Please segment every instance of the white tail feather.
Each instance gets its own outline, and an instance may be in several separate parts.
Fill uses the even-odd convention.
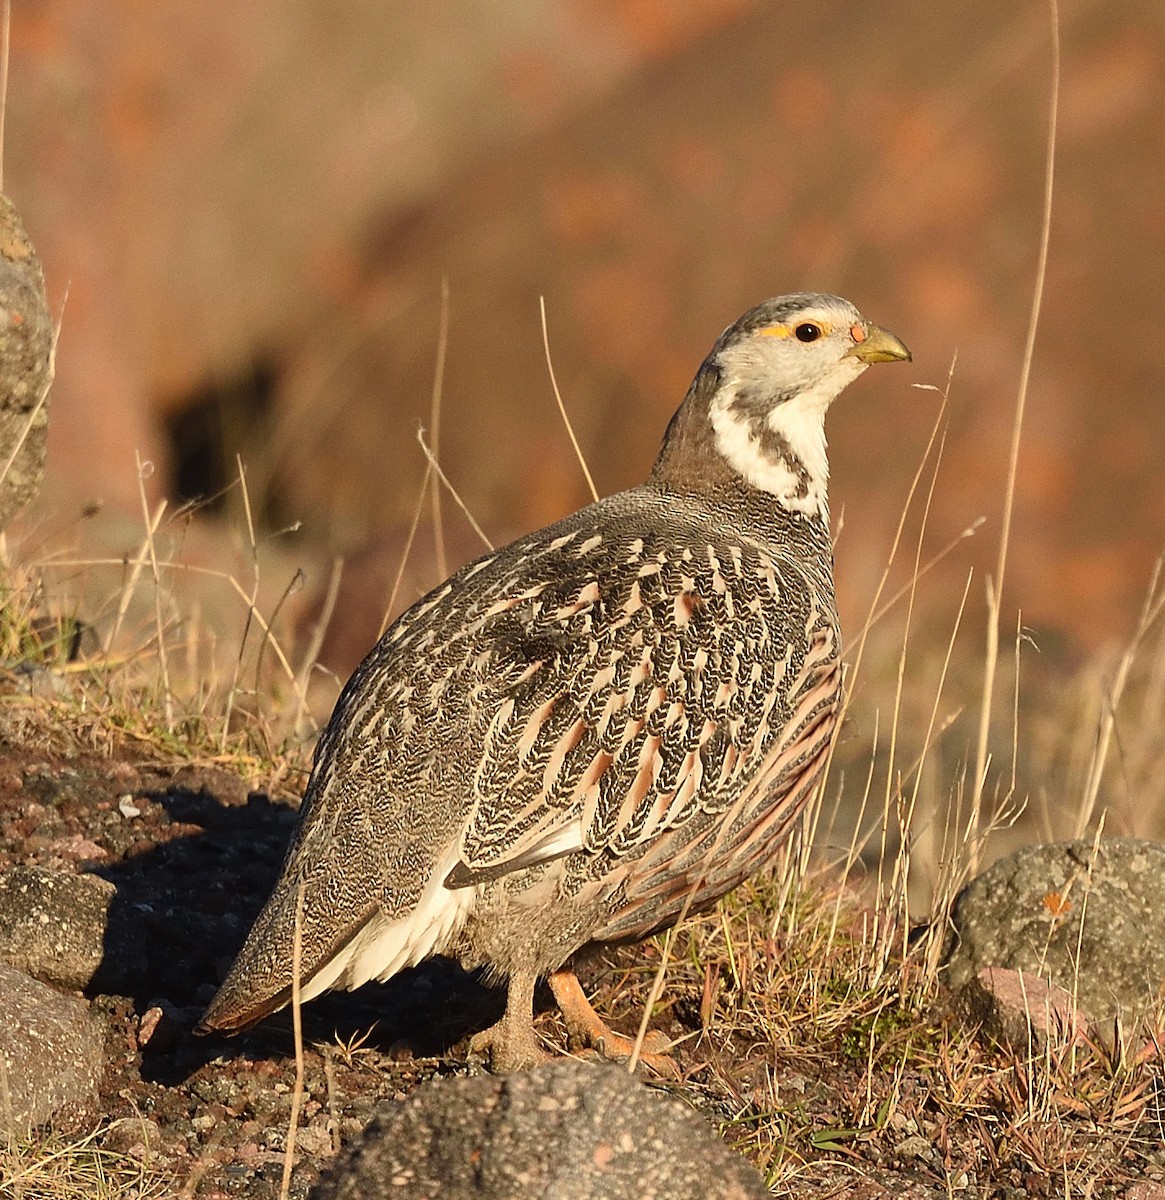
[[[480,887],[447,888],[444,881],[458,860],[455,850],[439,860],[415,908],[405,916],[390,917],[377,910],[340,952],[323,965],[303,986],[300,999],[305,1002],[333,988],[355,989],[373,979],[385,981],[400,971],[447,947],[470,914],[480,892]]]

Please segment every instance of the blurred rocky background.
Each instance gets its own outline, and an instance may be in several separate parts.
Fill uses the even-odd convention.
[[[324,657],[343,675],[377,634],[425,467],[416,427],[428,424],[445,280],[450,295],[439,460],[472,512],[496,542],[555,518],[588,498],[553,400],[538,316],[544,295],[556,376],[601,493],[639,481],[697,364],[723,326],[764,296],[800,288],[841,292],[914,349],[913,367],[869,375],[830,414],[839,592],[848,629],[861,626],[940,402],[914,383],[951,388],[924,559],[982,516],[986,522],[928,577],[915,622],[940,645],[970,569],[972,614],[994,567],[1012,418],[1038,253],[1050,76],[1049,15],[1044,3],[778,5],[751,0],[241,0],[213,11],[173,0],[25,1],[13,10],[6,184],[43,259],[55,313],[63,306],[45,496],[27,526],[34,543],[102,508],[85,528],[113,554],[141,541],[138,454],[147,503],[210,498],[188,533],[208,545],[240,515],[236,455],[245,462],[258,534],[301,523],[281,544],[308,574],[302,607],[320,606],[335,555],[347,560]],[[1165,9],[1158,0],[1064,0],[1059,153],[1048,279],[1020,464],[1004,623],[1014,629],[1016,610],[1044,651],[1073,662],[1130,636],[1164,540],[1165,208]],[[401,603],[436,582],[432,532],[424,523]],[[447,499],[450,566],[479,548]]]

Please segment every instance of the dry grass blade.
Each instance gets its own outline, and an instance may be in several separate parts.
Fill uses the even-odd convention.
[[[594,481],[576,436],[559,389],[553,365],[549,342],[545,298],[539,297],[542,336],[546,360],[552,386],[560,415],[585,478],[593,500],[597,502],[599,497]]]
[[[928,440],[913,476],[900,512],[899,519],[886,561],[869,606],[870,615],[859,633],[852,667],[847,674],[841,709],[838,715],[836,729],[840,730],[847,715],[856,680],[860,675],[874,614],[880,611],[880,602],[904,535],[907,518],[928,462],[942,428],[955,364],[952,360],[946,387],[940,394],[941,402],[932,425]],[[817,792],[822,794],[828,785],[835,753],[837,740],[835,735],[831,740]],[[902,592],[909,592],[910,583]]]
[[[901,650],[899,654],[891,723],[886,788],[885,809],[889,812],[895,771],[898,732],[906,680],[906,672],[917,592],[917,587],[921,572],[924,541],[945,445],[945,434],[939,438],[934,458],[934,464],[920,522],[913,567],[907,592],[907,607],[903,627]]]
[[[1083,836],[1094,815],[1105,767],[1109,757],[1110,746],[1115,733],[1117,708],[1128,684],[1133,665],[1152,627],[1165,609],[1165,588],[1161,587],[1163,560],[1159,559],[1155,566],[1137,627],[1120,660],[1114,680],[1107,693],[1083,792],[1083,800],[1077,818],[1075,836],[1079,838]]]
[[[47,401],[48,394],[55,377],[57,349],[63,317],[64,303],[62,309],[54,324],[45,376],[34,404],[23,424],[20,433],[0,471],[0,483],[7,479],[14,463],[37,421],[39,416]],[[2,127],[0,130],[0,159],[2,159],[3,143]],[[7,49],[6,44],[3,59],[6,75]],[[9,9],[6,2],[4,11],[6,20]],[[3,120],[2,112],[0,112],[0,126]],[[65,303],[69,295],[66,290]],[[0,103],[2,103],[2,93],[0,93]],[[2,172],[2,162],[0,162],[0,172]]]
[[[418,429],[417,438],[431,470],[443,486],[447,489],[474,532],[480,539],[488,551],[493,551],[493,544],[484,532],[449,480],[440,466],[426,440],[424,430]]]
[[[288,1200],[294,1161],[295,1146],[304,1094],[305,1063],[302,1024],[301,992],[302,943],[304,887],[302,882],[297,890],[291,965],[291,1003],[295,1057],[295,1072],[280,1191],[280,1200]]]
[[[914,783],[908,807],[912,825],[920,802],[924,766],[939,734],[939,712],[959,630],[960,630],[973,576],[969,571],[953,624],[939,674],[918,760],[912,768]],[[945,911],[954,895],[953,891],[947,894],[938,890],[936,879],[928,901],[929,912]],[[926,978],[932,981],[937,972],[942,939],[935,937],[927,955]],[[930,862],[947,863],[946,857],[935,852],[928,856]],[[929,823],[937,822],[937,814],[933,812],[928,814]],[[904,924],[903,937],[909,937],[909,926]]]
[[[941,403],[859,637],[846,694],[865,669],[860,703],[875,699],[859,745],[841,747],[828,801],[858,809],[828,871],[817,866],[830,831],[824,782],[808,806],[803,837],[711,913],[681,921],[649,949],[620,953],[602,1009],[633,1001],[641,1010],[631,1069],[640,1057],[649,1020],[671,1019],[684,1046],[684,1093],[724,1119],[723,1133],[762,1169],[777,1194],[828,1194],[869,1170],[932,1175],[953,1195],[1015,1187],[1074,1197],[1115,1194],[1159,1156],[1165,1119],[1159,1037],[1117,1027],[1114,1040],[1060,1031],[1013,1051],[994,1044],[953,1015],[937,976],[951,903],[993,835],[1018,813],[1020,741],[1020,651],[1026,635],[1017,616],[1010,775],[991,769],[990,708],[997,664],[988,667],[968,746],[955,723],[966,708],[957,653],[972,581],[968,573],[953,621],[930,625],[921,584],[979,522],[972,523],[934,554],[928,540],[954,362]],[[275,601],[252,512],[242,464],[238,466],[249,561],[233,574],[168,558],[167,537],[182,516],[143,498],[144,537],[129,557],[11,565],[0,618],[0,646],[52,680],[52,696],[12,692],[5,707],[32,728],[35,711],[61,736],[105,747],[137,742],[246,772],[275,768],[272,730],[303,723],[309,681],[339,593],[342,565],[336,559],[315,633],[292,667],[279,642],[282,599]],[[1100,844],[1112,774],[1120,768],[1128,795],[1142,797],[1148,779],[1165,795],[1159,732],[1165,708],[1165,638],[1155,647],[1165,603],[1160,565],[1133,636],[1112,668],[1087,675],[1089,709],[1070,723],[1082,742],[1066,775],[1081,806],[1064,816]],[[327,1151],[301,1127],[316,1108],[306,1090],[302,998],[304,895],[298,892],[291,954],[294,1084],[264,1107],[220,1103],[218,1070],[229,1084],[234,1062],[199,1069],[216,1084],[213,1103],[184,1092],[186,1127],[204,1131],[195,1154],[181,1142],[181,1196],[237,1186],[223,1172],[246,1171],[260,1143],[222,1114],[241,1112],[280,1148],[284,1199]],[[46,1135],[37,1145],[0,1136],[0,1196],[5,1200],[117,1200],[171,1193],[150,1174],[150,1163],[116,1158],[97,1133],[69,1145]],[[28,657],[26,632],[46,594],[45,576],[74,569],[102,577],[103,657],[51,666]],[[432,515],[439,571],[446,572],[441,491],[446,487],[488,547],[489,543],[438,465],[448,319],[446,284],[430,413],[432,438],[409,532],[384,619],[394,607],[421,518]],[[348,1032],[322,1048],[324,1081],[314,1092],[337,1130],[357,1115],[350,1070],[385,1083],[384,1039]],[[1046,257],[1055,125],[1053,100],[1041,263],[1012,435],[1004,528],[990,597],[996,660],[1023,413]],[[220,677],[209,673],[184,603],[208,580],[229,599]],[[595,490],[553,376],[545,304],[541,305],[543,342],[558,408],[593,495]],[[870,630],[896,606],[894,640],[884,664]],[[1076,882],[1079,960],[1092,862]],[[306,772],[301,744],[277,768]],[[0,1058],[0,1113],[13,1110]],[[173,1135],[160,1104],[153,1114],[164,1134]],[[919,1145],[917,1162],[903,1164],[907,1143]],[[982,801],[987,778],[1001,802]],[[278,1077],[292,1075],[289,1055]]]
[[[426,465],[405,544],[403,548],[390,592],[385,603],[377,636],[378,642],[387,629],[396,604],[406,568],[414,545],[426,495],[433,472],[433,461],[429,460]]]
[[[1001,522],[1001,530],[995,576],[989,583],[987,636],[978,737],[973,778],[972,811],[979,812],[986,782],[994,685],[999,653],[1001,603],[1008,556],[1019,457],[1027,395],[1046,277],[1054,188],[1060,81],[1060,32],[1058,0],[1049,0],[1051,39],[1051,86],[1046,150],[1043,205],[1037,268],[1013,421]]]
[[[0,1147],[0,1200],[150,1200],[174,1194],[171,1176],[144,1160],[109,1149],[100,1143],[105,1129],[99,1128],[81,1138],[65,1138],[55,1134],[41,1135],[29,1140],[12,1137]]]
[[[448,277],[442,277],[441,300],[437,352],[430,406],[430,436],[432,456],[435,461],[440,458],[440,438],[445,369],[449,330],[449,313],[450,291]],[[441,505],[441,490],[436,480],[431,480],[431,512],[437,570],[441,579],[448,577],[448,568]]]
[[[343,570],[344,560],[338,556],[334,558],[323,605],[315,622],[297,674],[297,703],[292,725],[296,738],[302,737],[305,731],[305,719],[307,715],[307,699],[313,671],[317,668],[320,653],[336,607]]]
[[[148,561],[150,543],[156,534],[167,507],[164,501],[159,503],[152,514],[147,517],[145,536],[137,553],[132,559],[127,559],[124,564],[130,568],[120,590],[117,611],[104,644],[104,653],[108,663],[113,646],[117,643],[124,622],[132,604],[139,582]],[[99,560],[88,563],[78,562],[76,566],[103,565]],[[73,565],[65,561],[66,566]]]
[[[137,467],[139,496],[146,530],[146,549],[154,585],[154,605],[156,626],[157,648],[167,732],[173,732],[175,723],[174,697],[171,683],[166,644],[166,626],[162,611],[162,586],[156,542],[153,536],[165,507],[164,500],[159,506],[156,517],[152,519],[148,500],[145,489],[145,481],[153,472],[152,464],[144,462],[135,451],[135,459]]]

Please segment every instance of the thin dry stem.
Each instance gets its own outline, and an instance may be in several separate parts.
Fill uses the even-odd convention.
[[[307,712],[307,700],[312,674],[317,664],[324,640],[332,618],[338,598],[344,563],[343,559],[337,555],[333,560],[324,602],[314,626],[297,675],[297,702],[293,722],[293,729],[297,738],[303,736],[305,719]]]
[[[946,559],[960,543],[974,536],[985,522],[985,517],[980,516],[952,538],[924,564],[896,591],[875,611],[869,615],[859,634],[860,637],[876,625],[920,582],[926,578],[932,569]]]
[[[441,300],[437,352],[430,406],[431,448],[434,460],[438,460],[440,455],[441,416],[449,327],[449,312],[450,290],[448,278],[443,276],[441,287]],[[440,579],[447,578],[448,571],[441,505],[441,489],[434,478],[431,482],[431,511],[436,563]]]
[[[236,456],[236,467],[241,490],[252,564],[252,588],[249,595],[243,595],[248,609],[234,666],[231,684],[228,690],[221,730],[220,751],[226,748],[243,661],[252,621],[258,616],[257,601],[260,583],[257,544],[244,466],[240,457]]]
[[[1165,590],[1158,592],[1161,580],[1163,561],[1159,559],[1155,566],[1136,631],[1122,655],[1114,681],[1104,700],[1104,708],[1101,718],[1083,792],[1083,802],[1078,812],[1075,837],[1082,837],[1093,817],[1112,740],[1115,734],[1117,708],[1126,688],[1134,662],[1150,629],[1165,608]]]
[[[897,745],[898,731],[906,679],[906,666],[908,659],[917,586],[921,570],[924,541],[945,444],[945,433],[940,438],[935,452],[934,465],[920,523],[913,568],[908,589],[907,609],[903,626],[902,645],[898,661],[889,745],[889,761],[887,771],[885,811],[890,808]]]
[[[151,540],[155,535],[167,507],[163,499],[147,521],[146,532],[138,552],[132,560],[119,560],[119,565],[128,565],[130,569],[121,589],[119,602],[114,621],[105,642],[104,655],[108,666],[113,647],[118,637],[148,560],[148,549]],[[99,561],[74,564],[80,566],[101,565]],[[66,561],[56,561],[55,566],[75,565]]]
[[[255,694],[261,694],[263,689],[262,672],[265,650],[269,645],[278,656],[281,652],[273,633],[273,629],[284,606],[291,596],[303,588],[306,576],[302,568],[297,568],[272,609],[271,614],[263,626],[263,634],[256,657],[254,670],[255,684]],[[282,663],[285,670],[291,672],[291,682],[297,696],[297,702],[300,708],[306,709],[306,692],[298,674],[294,673],[286,656],[282,656]]]
[[[922,747],[914,768],[914,784],[908,807],[908,823],[913,826],[913,818],[919,802],[923,776],[923,768],[937,737],[939,711],[958,633],[961,627],[973,575],[969,571],[947,645],[923,739]],[[932,892],[930,907],[934,911],[934,897]]]
[[[166,646],[165,625],[162,614],[162,586],[155,540],[153,533],[157,523],[152,520],[144,482],[153,471],[152,464],[145,463],[135,452],[138,475],[139,496],[144,519],[147,529],[146,544],[148,559],[154,584],[154,601],[159,669],[161,676],[166,727],[168,732],[173,732],[175,724],[174,700],[170,679]]]
[[[441,483],[446,487],[473,530],[490,552],[494,550],[493,544],[484,532],[447,477],[440,466],[426,440],[424,430],[419,428],[417,438],[432,470]]]
[[[597,490],[566,410],[556,378],[549,344],[545,297],[540,295],[539,301],[542,333],[545,355],[552,386],[561,417],[582,470],[593,500],[597,502],[599,498]]]
[[[8,1056],[4,1053],[0,1053],[0,1113],[4,1117],[3,1130],[9,1156],[15,1157],[17,1127],[11,1093],[8,1065]],[[18,1182],[14,1190],[14,1200],[23,1200],[23,1184]]]
[[[426,465],[409,530],[391,590],[384,607],[377,635],[377,641],[381,638],[387,629],[394,609],[407,565],[415,540],[423,508],[425,497],[433,471],[433,463],[430,459]]]
[[[54,324],[46,372],[35,403],[25,420],[20,432],[0,472],[0,484],[5,480],[47,401],[47,397],[55,376],[57,348],[63,314],[63,305],[62,314]]]
[[[286,1200],[289,1196],[299,1118],[304,1096],[305,1065],[302,1026],[301,995],[302,940],[304,889],[302,882],[297,890],[293,935],[292,958],[291,1002],[295,1056],[295,1071],[280,1193],[280,1200]]]
[[[869,606],[870,614],[878,611],[880,598],[885,588],[903,536],[907,517],[927,463],[940,431],[945,413],[955,362],[952,358],[946,389],[940,393],[941,403],[932,426],[928,440],[907,492],[884,568]],[[861,669],[872,621],[868,619],[860,633],[853,665],[847,676],[842,703],[834,729],[840,729],[848,712],[855,684]],[[818,788],[824,788],[830,776],[837,740],[835,735],[831,740]]]
[[[704,862],[704,868],[695,878],[686,894],[682,905],[674,924],[666,933],[658,967],[654,973],[652,983],[637,1032],[634,1045],[627,1066],[628,1072],[634,1072],[644,1045],[653,1008],[662,993],[676,930],[683,925],[690,911],[692,904],[704,881],[707,869],[715,862],[722,843],[733,823],[733,819],[751,797],[746,788],[744,794],[722,815],[716,836],[708,850]]]
[[[1058,0],[1049,0],[1051,20],[1051,88],[1045,162],[1044,194],[1038,260],[1020,379],[1016,397],[1001,522],[999,548],[994,579],[989,581],[987,638],[978,737],[973,778],[972,809],[978,811],[981,805],[988,767],[991,714],[999,649],[1001,603],[1007,563],[1019,457],[1027,395],[1046,277],[1054,189],[1056,145],[1060,83],[1060,40]]]

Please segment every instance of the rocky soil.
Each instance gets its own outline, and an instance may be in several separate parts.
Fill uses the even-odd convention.
[[[81,1090],[56,1116],[56,1124],[82,1131],[100,1120],[113,1124],[102,1144],[148,1158],[190,1196],[265,1200],[280,1194],[295,1072],[291,1018],[285,1012],[239,1038],[196,1038],[190,1032],[273,883],[295,817],[292,800],[248,791],[237,777],[222,769],[163,766],[93,753],[65,757],[11,744],[0,747],[0,958],[61,988],[79,989],[90,1001],[90,1016],[100,1029],[97,1093]],[[296,1137],[291,1196],[304,1197],[341,1146],[365,1128],[381,1102],[406,1099],[420,1083],[441,1076],[466,1076],[467,1036],[499,1018],[504,998],[445,960],[435,960],[384,985],[324,998],[304,1009],[305,1096]],[[727,1105],[705,1096],[701,1103],[711,1116],[731,1116]],[[0,992],[14,990],[5,976]],[[543,1026],[552,1039],[562,1031]]]
[[[280,1194],[296,1070],[290,1017],[284,1013],[238,1039],[197,1039],[189,1032],[270,888],[294,820],[294,797],[248,791],[235,774],[217,767],[181,767],[95,751],[65,754],[36,748],[29,740],[0,743],[0,959],[87,999],[90,1022],[98,1026],[96,1079],[56,1116],[57,1125],[85,1131],[103,1123],[102,1144],[144,1158],[167,1179],[160,1194],[264,1200]],[[895,1113],[895,1123],[858,1145],[840,1125],[847,1104],[865,1088],[865,1061],[819,1046],[769,1064],[770,1051],[717,1028],[702,1040],[699,995],[682,995],[668,1012],[683,1081],[665,1086],[713,1122],[774,1119],[760,1082],[775,1071],[799,1121],[809,1129],[807,1171],[791,1195],[946,1195],[954,1178],[963,1197],[1056,1195],[1052,1180],[1032,1177],[1008,1160],[975,1170],[975,1152],[948,1139],[941,1120],[915,1121]],[[345,1144],[353,1144],[381,1106],[411,1098],[429,1079],[466,1077],[466,1036],[500,1016],[501,997],[449,963],[437,959],[384,985],[323,998],[304,1009],[304,1091],[289,1195],[305,1198]],[[1165,1167],[1165,1155],[1145,1151],[1142,1138],[1134,1150],[1106,1147],[1096,1195],[1116,1196]],[[607,1010],[636,1011],[618,998],[623,966],[651,961],[658,950],[650,943],[590,967]],[[913,1064],[897,1082],[902,1098],[925,1096],[928,1080]],[[552,1044],[565,1045],[555,1017],[547,1012],[539,1027]],[[52,881],[53,919],[37,917],[44,881]]]

